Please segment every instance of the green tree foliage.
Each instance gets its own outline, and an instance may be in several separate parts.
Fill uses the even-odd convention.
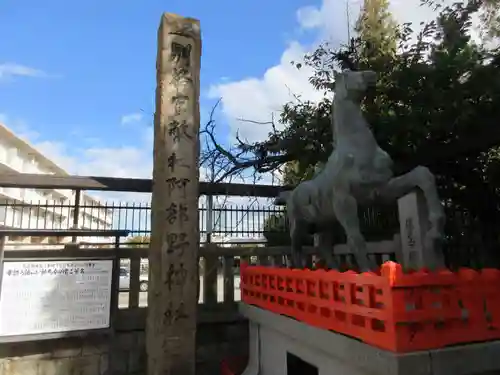
[[[479,30],[483,41],[498,44],[500,36],[500,0],[484,0],[481,4],[479,15],[480,22],[479,26]]]
[[[500,35],[500,0],[484,0],[477,2],[479,3],[477,15],[480,22],[475,26],[477,31],[478,31],[483,42],[492,43],[498,46]],[[446,0],[420,0],[422,4],[432,7],[436,11],[442,8]],[[468,0],[455,0],[463,5],[468,5]]]
[[[264,221],[263,234],[267,241],[267,245],[272,246],[279,246],[290,245],[291,241],[290,240],[286,215],[286,211],[283,211],[283,213],[272,214]],[[313,246],[313,237],[314,236],[310,235],[303,239],[303,244],[307,246]]]
[[[285,245],[290,243],[286,225],[286,213],[281,213],[279,214],[273,214],[266,218],[264,222],[263,229],[263,234],[267,241],[267,244],[271,246],[278,245]]]
[[[310,179],[315,175],[316,167],[312,165],[302,165],[297,161],[288,162],[284,165],[283,172],[283,183],[286,185],[294,186],[298,184],[302,181]]]
[[[363,45],[359,52],[367,59],[373,60],[387,56],[393,57],[396,53],[397,47],[397,36],[398,26],[389,9],[389,0],[364,0],[363,6],[355,27],[356,32]]]

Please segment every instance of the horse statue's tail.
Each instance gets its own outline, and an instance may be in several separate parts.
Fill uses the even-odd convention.
[[[282,206],[287,204],[287,201],[292,191],[290,190],[286,191],[284,191],[279,193],[278,197],[276,197],[273,203],[275,205],[280,205]]]

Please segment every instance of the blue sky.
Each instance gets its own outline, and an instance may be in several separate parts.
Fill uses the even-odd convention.
[[[311,0],[264,1],[229,1],[177,0],[162,2],[154,0],[142,1],[77,1],[47,0],[42,2],[21,0],[1,0],[0,5],[0,71],[0,113],[6,125],[28,137],[34,143],[43,146],[55,144],[64,149],[56,158],[75,158],[77,162],[83,149],[136,147],[139,142],[148,141],[143,136],[152,119],[155,82],[156,36],[161,14],[166,11],[201,19],[203,46],[201,81],[202,91],[201,103],[202,119],[208,113],[216,97],[208,98],[209,88],[219,83],[263,75],[269,67],[279,62],[284,50],[291,41],[308,44],[314,40],[315,33],[302,30],[297,21],[297,11],[301,6],[321,5]],[[222,115],[219,122],[219,137],[226,137],[230,129]]]

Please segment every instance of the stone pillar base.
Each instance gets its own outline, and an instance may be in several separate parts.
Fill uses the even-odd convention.
[[[370,346],[359,341],[339,334],[310,326],[296,320],[261,309],[241,302],[239,306],[240,313],[248,318],[250,327],[249,364],[242,375],[294,375],[293,370],[287,371],[287,359],[298,357],[317,369],[310,372],[320,375],[491,375],[500,373],[500,341],[464,345],[435,350],[424,351],[405,354],[397,354]],[[310,374],[305,369],[299,369],[303,375]]]

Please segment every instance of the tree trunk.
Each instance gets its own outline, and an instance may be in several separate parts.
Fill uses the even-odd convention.
[[[199,21],[170,14],[163,14],[158,35],[156,106],[154,125],[154,154],[151,233],[149,260],[149,274],[148,311],[146,337],[148,375],[195,375],[195,370],[197,302],[199,233],[198,205],[199,185],[199,127],[200,119],[199,108],[201,43]]]

